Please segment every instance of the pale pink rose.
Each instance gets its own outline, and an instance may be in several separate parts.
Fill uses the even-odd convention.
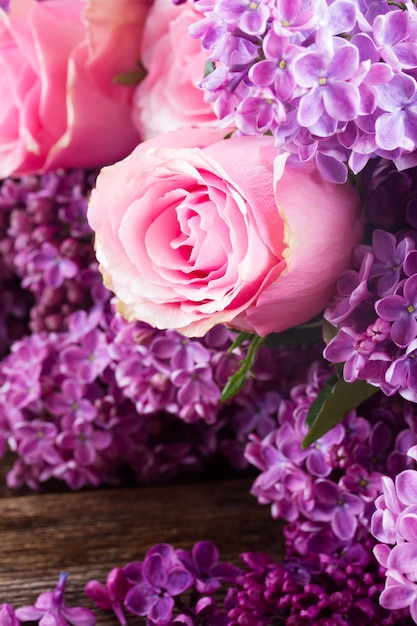
[[[141,61],[148,73],[146,77],[136,88],[133,101],[132,119],[142,138],[148,139],[158,134],[187,127],[216,126],[217,120],[209,104],[204,102],[203,92],[198,86],[204,76],[205,66],[209,53],[201,48],[200,42],[189,35],[188,27],[201,19],[201,14],[194,9],[194,2],[186,2],[176,7],[171,0],[155,0],[147,19],[143,32]]]
[[[133,54],[133,34],[136,48],[134,63],[139,55],[140,33],[144,18],[144,9],[136,15],[142,15],[136,35],[131,26],[124,28],[116,21],[112,26],[111,7],[114,17],[132,2],[128,0],[51,0],[40,2],[33,0],[12,0],[8,13],[0,9],[0,177],[38,172],[59,167],[91,167],[113,162],[127,155],[138,142],[138,135],[129,117],[128,97],[115,99],[115,89],[109,79],[109,72],[132,69],[132,60],[127,64],[127,52]],[[130,42],[121,48],[118,44],[120,33]],[[108,63],[108,69],[98,69],[98,60],[104,64]],[[147,6],[147,0],[137,0],[136,4]],[[131,93],[133,88],[125,88]]]
[[[122,313],[130,320],[142,320],[160,329],[174,328],[189,336],[202,336],[218,322],[263,335],[283,330],[307,321],[322,310],[333,292],[338,275],[349,266],[352,247],[361,239],[363,228],[359,198],[351,186],[326,183],[311,164],[297,170],[285,166],[286,156],[275,157],[274,138],[238,137],[225,140],[221,131],[214,129],[188,129],[159,136],[140,145],[124,160],[101,171],[92,195],[88,213],[89,222],[96,233],[96,251],[106,283],[117,295]]]

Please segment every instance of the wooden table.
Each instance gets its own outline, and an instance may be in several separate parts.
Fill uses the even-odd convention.
[[[266,550],[278,557],[282,541],[279,524],[271,519],[269,507],[259,506],[249,491],[254,478],[237,476],[223,479],[192,481],[154,486],[132,486],[73,492],[63,491],[61,487],[49,488],[46,493],[34,494],[25,490],[15,493],[0,486],[0,602],[8,602],[16,608],[24,604],[32,604],[39,593],[53,588],[61,570],[68,571],[69,577],[66,598],[68,605],[95,607],[86,597],[83,590],[87,581],[94,578],[104,581],[109,570],[135,559],[142,560],[144,554],[154,543],[167,542],[174,546],[189,549],[199,540],[206,539],[213,541],[219,548],[222,559],[238,563],[238,555],[244,551]],[[111,614],[97,611],[97,625],[116,626],[117,621]],[[142,624],[144,620],[131,617],[128,624]]]

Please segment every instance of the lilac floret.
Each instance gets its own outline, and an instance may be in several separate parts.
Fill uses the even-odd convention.
[[[376,311],[381,318],[386,320],[392,322],[391,333],[392,339],[397,346],[404,348],[408,346],[417,336],[417,274],[406,280],[402,287],[402,295],[396,294],[386,296],[374,304]]]
[[[142,569],[142,581],[134,585],[127,594],[125,602],[127,609],[136,615],[147,616],[151,623],[160,626],[169,623],[174,606],[174,598],[192,586],[193,578],[175,557],[175,552],[171,547],[164,544],[159,544],[146,553]]]
[[[177,550],[177,556],[182,564],[193,577],[196,590],[200,593],[212,594],[219,589],[224,582],[233,583],[241,572],[239,568],[228,563],[218,563],[219,553],[216,547],[212,542],[206,541],[202,541],[194,545],[191,555],[186,551],[182,550]]]
[[[39,622],[39,626],[94,626],[96,622],[95,616],[88,608],[74,607],[67,607],[64,597],[68,576],[65,572],[61,573],[54,591],[41,593],[35,602],[33,606],[26,606],[17,609],[15,613],[19,620],[23,622],[30,621],[34,621]]]

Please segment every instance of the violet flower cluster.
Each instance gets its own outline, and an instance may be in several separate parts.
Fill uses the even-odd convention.
[[[417,402],[417,370],[415,358],[417,354],[417,215],[416,193],[417,173],[416,167],[401,173],[393,171],[393,166],[381,163],[375,169],[369,183],[369,197],[372,220],[383,222],[384,228],[375,228],[370,245],[359,245],[354,250],[352,268],[341,275],[338,281],[336,295],[325,311],[324,317],[336,330],[328,332],[335,335],[324,350],[324,357],[333,363],[344,363],[343,376],[348,383],[360,379],[380,387],[388,395],[399,393],[405,398],[413,402]],[[375,204],[384,195],[384,210],[378,215]],[[395,232],[388,232],[392,225]]]
[[[301,445],[307,431],[306,418],[308,410],[328,377],[328,371],[318,362],[312,366],[307,383],[293,387],[290,399],[281,403],[278,411],[276,428],[263,438],[251,434],[245,456],[260,472],[253,485],[252,492],[261,504],[270,504],[273,517],[288,522],[283,531],[286,538],[284,566],[291,567],[304,591],[294,591],[299,597],[298,610],[292,605],[293,624],[391,624],[410,623],[408,609],[410,602],[404,600],[405,593],[415,601],[417,586],[414,579],[411,593],[410,572],[415,573],[415,545],[417,534],[412,535],[415,516],[417,473],[414,461],[417,457],[417,413],[414,405],[397,397],[391,399],[379,393],[346,416],[343,422],[304,450]],[[392,543],[407,524],[413,542],[412,551],[401,548],[404,561],[400,564],[394,557],[381,558],[381,545],[375,548],[380,567],[371,554],[377,540]],[[397,532],[393,531],[393,520],[404,508],[393,496],[393,488],[386,490],[385,503],[380,495],[382,486],[411,475],[399,497],[409,507],[403,511],[407,521],[397,523]],[[274,595],[276,608],[285,605],[283,597]],[[375,500],[380,511],[371,516],[375,510]],[[334,622],[325,622],[330,613]],[[388,565],[386,588],[384,574]],[[411,615],[415,621],[415,608]],[[385,614],[381,607],[390,611]],[[388,591],[395,584],[396,588]]]
[[[201,85],[223,128],[236,128],[238,132],[247,135],[273,134],[278,149],[292,153],[294,159],[303,162],[315,160],[325,180],[342,183],[347,179],[347,164],[354,173],[361,171],[371,157],[379,156],[390,159],[401,169],[415,165],[417,140],[417,9],[412,1],[397,3],[382,0],[378,2],[335,0],[259,0],[255,2],[235,0],[196,0],[195,7],[205,17],[190,29],[193,37],[201,38],[201,46],[210,52],[210,65]]]
[[[415,624],[417,621],[417,542],[416,521],[417,499],[417,472],[414,468],[400,472],[393,481],[390,477],[384,477],[382,485],[383,493],[376,500],[376,510],[372,518],[372,532],[381,543],[375,546],[374,553],[378,561],[386,570],[386,585],[380,597],[380,605],[388,609],[393,610],[408,608]],[[417,447],[413,446],[408,453],[417,460]]]
[[[158,544],[149,549],[143,560],[130,562],[125,567],[112,569],[107,576],[106,584],[93,580],[86,585],[85,592],[102,610],[113,610],[121,626],[127,625],[126,612],[145,617],[149,626],[167,626],[173,624],[188,626],[207,624],[214,626],[224,626],[228,623],[226,611],[220,606],[214,596],[225,586],[233,585],[242,571],[231,563],[218,562],[219,554],[215,545],[208,541],[201,541],[194,546],[191,552],[181,549],[175,549],[169,544]]]
[[[284,383],[283,365],[277,366],[280,356],[284,358],[288,352],[264,350],[264,357],[256,368],[257,377],[250,381],[234,401],[223,407],[220,401],[220,392],[239,358],[239,352],[229,353],[231,333],[223,327],[215,327],[202,341],[186,340],[175,332],[159,332],[142,323],[130,324],[109,306],[106,310],[94,306],[88,313],[81,310],[69,315],[67,332],[33,333],[13,343],[10,353],[0,363],[0,455],[9,448],[18,456],[7,477],[9,487],[16,488],[25,484],[34,490],[51,477],[65,481],[74,490],[84,486],[118,482],[120,470],[127,465],[140,483],[167,480],[181,473],[201,471],[223,462],[239,470],[247,466],[243,453],[248,432],[266,433],[273,423],[273,417],[282,395],[275,388]],[[303,368],[297,356],[292,366],[301,372]]]
[[[286,559],[278,564],[270,555],[263,553],[241,553],[239,566],[219,561],[219,554],[215,545],[208,541],[201,541],[194,546],[191,552],[165,544],[156,544],[146,554],[143,561],[133,561],[122,567],[115,567],[109,572],[105,583],[95,580],[89,581],[85,588],[86,594],[100,609],[113,612],[121,626],[129,624],[129,614],[145,617],[147,626],[268,626],[281,623],[296,626],[349,626],[353,623],[372,626],[408,625],[412,623],[406,610],[388,611],[378,605],[378,595],[382,587],[382,568],[370,558],[373,543],[369,535],[363,535],[360,545],[361,553],[338,556],[340,568],[334,571],[320,563],[313,546],[308,556],[288,552]],[[331,546],[333,555],[341,546]],[[292,543],[287,531],[287,545]],[[292,530],[293,537],[300,532]]]
[[[93,304],[103,303],[110,298],[110,293],[104,288],[99,274],[92,244],[92,232],[86,220],[88,194],[95,180],[95,174],[79,170],[67,171],[59,170],[42,176],[28,176],[19,180],[7,179],[2,182],[0,190],[0,282],[2,290],[2,300],[0,304],[0,356],[4,354],[14,340],[28,332],[63,330],[67,328],[68,316],[77,309],[89,309]]]

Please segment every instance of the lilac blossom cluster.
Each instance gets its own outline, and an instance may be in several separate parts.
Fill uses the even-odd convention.
[[[42,176],[27,176],[19,180],[7,179],[2,182],[0,192],[0,281],[3,296],[0,306],[0,355],[6,351],[12,341],[30,330],[34,332],[60,330],[67,328],[68,316],[74,311],[82,308],[88,310],[93,304],[105,302],[111,295],[103,286],[97,267],[92,242],[92,232],[86,220],[88,196],[95,179],[95,174],[79,170],[67,171],[59,170]]]
[[[372,532],[381,543],[375,546],[374,553],[379,562],[386,571],[386,581],[385,588],[380,597],[380,604],[388,609],[393,610],[408,608],[415,624],[417,621],[417,581],[416,577],[417,563],[417,532],[416,519],[417,491],[417,470],[409,469],[401,472],[395,477],[395,481],[387,476],[383,478],[382,493],[376,500],[376,510],[372,518]],[[417,446],[413,446],[408,454],[417,460]]]
[[[232,333],[223,327],[216,327],[201,341],[185,339],[174,331],[159,332],[142,323],[129,324],[109,306],[106,310],[96,306],[88,312],[79,310],[69,315],[67,332],[33,333],[13,343],[10,353],[0,363],[0,454],[8,448],[17,454],[17,459],[7,477],[8,486],[15,488],[25,484],[34,489],[51,477],[63,480],[72,488],[116,482],[121,466],[127,464],[140,482],[167,480],[182,472],[198,471],[225,459],[235,468],[246,467],[243,451],[248,432],[266,433],[273,422],[273,415],[281,398],[280,392],[272,390],[277,384],[280,369],[270,365],[276,360],[265,358],[257,368],[259,379],[251,380],[236,400],[223,408],[220,402],[221,389],[239,358],[239,350],[228,353],[232,340]]]
[[[290,522],[307,521],[318,531],[331,532],[338,542],[351,542],[361,527],[368,527],[374,501],[381,491],[381,479],[384,474],[395,475],[413,464],[407,455],[408,449],[417,444],[416,413],[414,405],[396,399],[392,401],[379,394],[358,409],[350,412],[341,423],[304,450],[301,444],[307,432],[306,418],[309,407],[320,391],[328,375],[326,368],[316,362],[311,369],[307,383],[293,387],[290,399],[282,402],[277,413],[277,426],[262,438],[255,434],[251,435],[245,453],[247,459],[261,472],[253,484],[252,492],[261,504],[271,504],[272,517]]]
[[[261,504],[270,504],[273,517],[287,522],[284,531],[286,542],[284,565],[293,567],[304,587],[304,596],[300,591],[299,607],[291,615],[306,618],[287,622],[297,624],[386,624],[409,623],[408,608],[413,600],[405,601],[407,582],[405,573],[415,572],[415,553],[409,551],[395,574],[395,559],[380,558],[380,545],[375,548],[380,566],[371,555],[376,542],[370,533],[374,532],[377,540],[392,542],[393,534],[397,537],[401,531],[393,531],[393,518],[402,510],[389,489],[388,503],[384,505],[380,495],[382,486],[393,483],[390,477],[413,476],[413,483],[407,481],[408,497],[401,491],[401,498],[410,507],[406,510],[410,537],[414,529],[416,472],[414,460],[417,456],[417,415],[414,405],[397,397],[389,398],[379,392],[356,410],[351,411],[339,425],[304,450],[301,445],[307,431],[306,418],[308,410],[328,377],[328,370],[317,362],[312,367],[307,383],[293,387],[289,400],[281,402],[277,415],[277,427],[264,437],[250,435],[245,456],[260,472],[251,490]],[[384,573],[388,562],[391,568],[388,572],[387,587],[396,584],[396,590],[384,591]],[[407,591],[409,598],[416,599],[417,587],[413,580],[413,591]],[[382,607],[391,612],[385,614],[377,600],[382,591]],[[378,520],[374,517],[375,501],[380,511]],[[325,622],[331,608],[332,622]],[[382,526],[386,533],[377,532]],[[404,587],[399,588],[399,577]],[[387,600],[394,595],[396,600]]]
[[[334,363],[344,363],[343,376],[346,381],[365,380],[379,387],[388,395],[399,393],[405,398],[413,402],[417,402],[417,370],[415,357],[417,353],[417,192],[417,169],[413,168],[405,172],[393,172],[393,165],[382,163],[376,167],[371,180],[369,195],[372,219],[383,222],[384,227],[373,230],[371,243],[367,245],[358,245],[353,252],[352,268],[339,276],[336,295],[325,311],[324,316],[331,326],[328,335],[333,336],[324,350],[324,357]],[[375,204],[386,192],[383,208],[379,216]],[[390,226],[396,228],[395,232],[387,231]]]
[[[347,164],[354,173],[361,171],[371,157],[379,156],[390,159],[401,169],[416,165],[417,75],[417,9],[412,1],[397,3],[382,0],[378,2],[335,0],[258,0],[254,2],[235,0],[196,0],[195,7],[205,17],[190,29],[193,37],[201,38],[202,47],[210,52],[211,66],[201,84],[206,100],[211,103],[222,128],[236,128],[239,133],[247,135],[273,134],[278,149],[292,153],[294,159],[303,162],[315,160],[325,180],[342,183],[347,179]]]
[[[148,626],[165,626],[172,625],[195,626],[205,623],[215,626],[225,626],[229,623],[226,609],[220,606],[214,596],[225,587],[234,585],[241,572],[240,568],[230,563],[218,562],[219,554],[215,545],[208,541],[201,541],[194,546],[191,552],[183,549],[174,549],[170,544],[158,544],[149,549],[142,561],[132,561],[123,568],[114,568],[107,576],[106,584],[93,580],[86,585],[85,592],[102,610],[113,610],[121,626],[128,624],[125,615],[126,611],[142,617],[146,617]]]
[[[133,561],[122,567],[115,567],[109,572],[105,584],[94,579],[85,586],[86,595],[102,610],[113,611],[121,626],[126,626],[128,613],[147,618],[147,626],[199,626],[206,624],[212,626],[269,626],[276,623],[284,623],[291,626],[349,626],[353,623],[374,626],[411,625],[407,610],[388,611],[378,605],[378,595],[383,585],[382,569],[372,558],[371,553],[373,542],[369,535],[363,535],[360,554],[345,555],[341,553],[337,558],[340,566],[336,571],[323,567],[315,553],[310,551],[308,556],[289,553],[284,561],[277,563],[270,555],[263,553],[242,553],[239,566],[219,561],[219,554],[215,545],[208,541],[202,541],[196,544],[191,551],[174,548],[167,544],[156,544],[146,554],[143,561]],[[332,546],[334,554],[341,547]]]

